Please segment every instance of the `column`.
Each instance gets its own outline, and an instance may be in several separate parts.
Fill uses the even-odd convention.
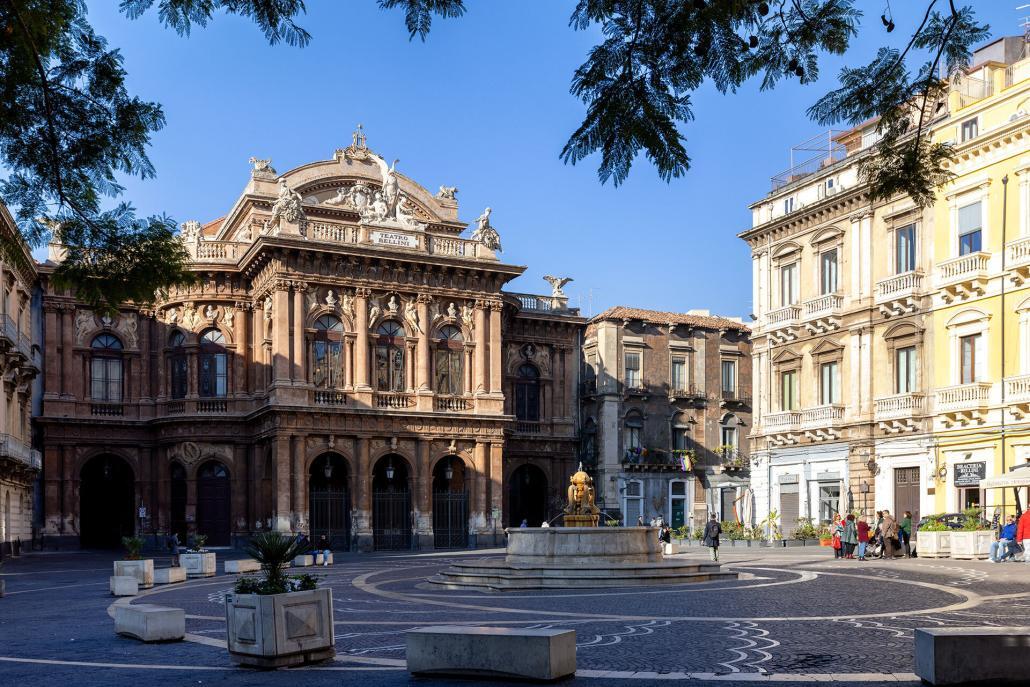
[[[475,302],[474,321],[476,344],[474,354],[473,378],[474,393],[478,394],[486,391],[487,337],[485,303],[479,301]]]
[[[290,320],[289,316],[290,308],[290,296],[287,285],[279,282],[272,293],[273,303],[273,325],[272,346],[273,384],[289,384],[291,380],[290,341]]]
[[[291,438],[287,435],[279,435],[274,439],[275,455],[275,471],[273,529],[282,532],[289,532],[291,528],[290,516],[291,494],[290,474],[291,470]]]
[[[234,328],[234,338],[236,342],[236,362],[235,389],[238,395],[248,394],[252,392],[251,380],[249,373],[251,366],[253,352],[251,342],[251,310],[238,303],[235,311]]]
[[[490,501],[490,505],[491,527],[495,538],[494,545],[498,544],[497,538],[503,527],[504,520],[503,515],[503,443],[493,441],[490,445]],[[497,519],[492,518],[496,512]],[[532,524],[536,526],[537,522]]]
[[[369,351],[368,328],[368,303],[369,289],[360,288],[355,291],[355,318],[357,333],[355,347],[354,364],[355,388],[362,390],[370,390],[368,356]]]
[[[357,441],[357,478],[358,508],[363,514],[361,518],[363,524],[358,526],[359,531],[369,529],[369,517],[371,509],[371,482],[372,478],[370,461],[369,442],[368,438],[360,437]]]
[[[567,418],[574,418],[576,414],[577,408],[576,398],[577,398],[576,390],[579,368],[579,362],[575,355],[575,350],[571,347],[565,346],[562,350],[564,363],[565,387],[565,404],[564,411],[562,415]]]
[[[502,356],[501,333],[501,311],[504,303],[497,301],[490,304],[490,389],[492,393],[500,395],[502,391]]]
[[[861,364],[858,377],[864,387],[861,391],[861,413],[865,415],[872,412],[872,399],[873,395],[872,382],[872,340],[872,329],[863,328],[861,331],[861,343],[862,347]]]
[[[851,268],[850,283],[851,287],[849,290],[853,295],[855,302],[860,301],[864,295],[863,288],[863,283],[861,278],[863,261],[868,258],[863,258],[862,245],[862,239],[859,216],[856,215],[849,218],[850,222],[850,230],[847,234],[851,244]],[[870,246],[870,254],[872,250]]]
[[[141,378],[140,398],[151,399],[155,396],[151,381],[151,366],[153,362],[153,355],[155,348],[152,344],[152,328],[154,319],[140,312],[136,314],[129,313],[128,317],[137,317],[139,337],[138,348],[140,352],[140,372]],[[161,346],[156,348],[160,350]]]
[[[486,524],[485,515],[487,500],[488,444],[477,440],[474,450],[475,484],[473,506],[470,520],[474,531],[482,531]]]
[[[60,312],[52,306],[48,306],[45,310],[45,331],[47,334],[46,339],[41,343],[44,351],[57,344],[57,338],[59,335],[58,320],[60,316]],[[61,372],[59,365],[54,360],[54,364],[48,364],[45,368],[45,382],[46,396],[56,396],[60,386]]]
[[[344,388],[353,389],[354,378],[353,374],[354,356],[355,345],[353,336],[347,335],[344,341],[345,352],[344,352],[345,358],[343,362],[344,382]]]
[[[306,529],[305,525],[307,509],[306,504],[305,471],[303,467],[304,460],[303,451],[305,441],[304,437],[293,436],[292,441],[292,496],[291,500],[292,520],[295,530],[302,531]]]
[[[416,385],[418,391],[430,391],[430,349],[431,323],[429,317],[429,304],[431,297],[421,293],[417,298],[417,309],[418,319],[421,330],[418,342],[417,355],[417,374]]]
[[[415,379],[416,375],[416,366],[421,366],[421,362],[415,358],[416,348],[416,344],[407,340],[405,343],[406,353],[406,359],[408,362],[405,366],[405,388],[407,392],[414,392],[416,385]]]
[[[74,395],[72,380],[77,376],[73,371],[74,326],[73,321],[75,309],[69,306],[63,311],[61,337],[62,355],[60,385],[61,395],[67,397]]]
[[[77,477],[74,473],[74,449],[70,446],[61,446],[62,473],[63,477],[61,513],[61,533],[65,535],[78,535],[78,528],[79,504],[77,498]]]
[[[304,304],[304,296],[307,289],[306,285],[294,281],[293,288],[293,320],[292,329],[293,351],[292,360],[293,380],[295,384],[302,384],[306,382],[305,340],[304,332],[306,323]]]
[[[862,293],[868,297],[873,295],[872,272],[872,213],[867,213],[862,216],[861,222],[862,236]]]
[[[427,547],[431,541],[433,527],[431,494],[432,486],[431,459],[430,453],[431,441],[420,437],[417,441],[417,458],[419,479],[416,499],[417,517],[416,528],[419,535],[427,537]]]

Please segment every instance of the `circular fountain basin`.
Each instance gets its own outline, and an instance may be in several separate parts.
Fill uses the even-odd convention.
[[[631,563],[662,562],[663,556],[657,540],[659,529],[650,527],[551,527],[547,528],[512,528],[507,530],[508,540],[505,560],[509,564],[543,564],[577,566],[596,566],[600,563]]]

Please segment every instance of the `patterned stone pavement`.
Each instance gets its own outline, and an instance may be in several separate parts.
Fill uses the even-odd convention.
[[[149,646],[114,635],[109,613],[114,600],[106,593],[111,557],[87,552],[34,554],[6,562],[0,573],[7,583],[7,597],[0,600],[0,684],[16,684],[23,678],[35,684],[120,685],[158,678],[162,684],[290,685],[300,673],[306,686],[358,679],[367,684],[407,684],[411,679],[404,670],[404,631],[426,624],[473,624],[577,630],[577,682],[645,684],[673,679],[711,684],[839,682],[851,684],[914,684],[912,646],[915,627],[1025,624],[1030,607],[1030,565],[942,560],[834,561],[826,549],[723,549],[723,564],[743,574],[740,580],[657,588],[495,593],[439,590],[424,581],[454,559],[501,553],[396,555],[337,554],[337,565],[315,571],[333,589],[338,658],[328,666],[264,673],[232,668],[225,651],[224,594],[232,588],[234,577],[223,576],[152,589],[131,600],[180,607],[187,612],[187,642]]]

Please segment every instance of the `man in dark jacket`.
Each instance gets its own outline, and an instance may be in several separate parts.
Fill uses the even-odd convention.
[[[710,548],[710,556],[713,561],[718,561],[719,536],[722,532],[720,523],[718,521],[717,516],[714,512],[710,518],[704,529],[703,544]]]

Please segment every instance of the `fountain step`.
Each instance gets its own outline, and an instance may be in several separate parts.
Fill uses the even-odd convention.
[[[737,580],[737,573],[714,572],[678,574],[658,573],[616,577],[609,575],[581,575],[562,577],[552,576],[509,575],[484,573],[463,574],[444,571],[428,580],[431,584],[449,589],[477,589],[495,591],[541,589],[578,589],[668,585],[696,583],[724,580]]]
[[[446,572],[453,574],[491,574],[509,577],[614,577],[621,578],[652,574],[685,575],[719,573],[722,567],[718,564],[645,563],[635,564],[623,564],[607,566],[565,566],[476,562],[452,564]]]

